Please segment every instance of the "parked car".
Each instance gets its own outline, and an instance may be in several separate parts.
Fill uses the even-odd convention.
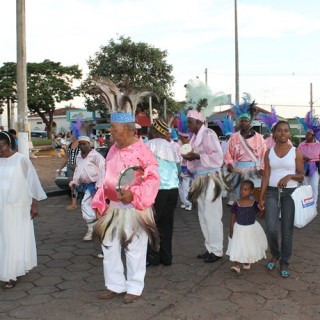
[[[55,182],[58,187],[65,190],[70,190],[69,183],[71,180],[71,179],[67,177],[67,167],[64,167],[61,171],[61,175],[59,175],[59,168],[56,172]]]
[[[108,150],[108,147],[104,146],[100,146],[102,147],[98,147],[94,149],[101,154],[105,159],[108,152],[109,148]]]
[[[31,137],[34,138],[48,138],[48,136],[47,131],[31,131]]]

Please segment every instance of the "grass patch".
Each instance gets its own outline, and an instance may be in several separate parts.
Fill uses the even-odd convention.
[[[34,147],[39,146],[53,145],[52,144],[52,143],[51,139],[31,139]]]

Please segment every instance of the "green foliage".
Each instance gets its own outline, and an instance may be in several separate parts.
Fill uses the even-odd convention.
[[[0,69],[0,114],[4,111],[4,107],[8,102],[12,104],[16,102],[17,100],[16,78],[16,63],[8,62],[9,63],[4,63],[4,64]]]
[[[55,109],[55,104],[64,101],[68,101],[79,95],[79,89],[74,89],[73,84],[74,80],[81,79],[82,75],[78,65],[68,66],[63,66],[58,62],[53,62],[49,60],[45,60],[40,63],[27,63],[27,94],[28,106],[30,113],[35,113],[39,115],[47,126],[49,133],[51,130],[53,119],[53,113]],[[2,108],[6,104],[8,99],[13,103],[16,103],[17,99],[16,81],[16,63],[8,62],[3,65],[0,69],[0,107]]]
[[[52,146],[52,140],[50,139],[31,139],[34,147],[41,146]]]
[[[148,44],[141,42],[135,43],[128,37],[120,36],[117,40],[111,39],[107,46],[102,46],[99,52],[95,53],[94,58],[90,57],[88,61],[89,71],[89,79],[93,76],[102,76],[108,78],[118,85],[126,78],[133,89],[140,90],[148,90],[153,92],[159,97],[160,101],[153,100],[153,106],[160,109],[159,106],[163,104],[163,100],[167,99],[168,110],[173,106],[173,102],[171,88],[175,79],[171,74],[173,69],[172,65],[166,63],[167,51],[163,51]],[[99,100],[85,93],[87,110],[100,110],[105,108]]]
[[[27,67],[28,77],[28,104],[30,112],[42,113],[46,113],[55,109],[55,104],[64,101],[69,101],[79,94],[79,90],[71,88],[75,79],[80,79],[82,75],[77,65],[65,67],[58,63],[47,60],[41,63],[29,63]]]
[[[299,144],[305,140],[305,137],[293,136],[291,139],[293,146],[298,147]]]

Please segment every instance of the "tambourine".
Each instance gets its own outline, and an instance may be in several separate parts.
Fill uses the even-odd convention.
[[[180,147],[180,151],[181,155],[185,155],[192,151],[192,148],[190,144],[184,144]]]
[[[144,175],[144,171],[142,167],[137,165],[138,166],[133,166],[123,169],[120,173],[120,174],[116,188],[116,191],[122,193],[121,190],[123,186],[125,186],[129,185],[135,180],[139,179],[143,180],[144,178],[143,173]]]

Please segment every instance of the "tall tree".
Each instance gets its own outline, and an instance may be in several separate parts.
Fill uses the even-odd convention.
[[[49,60],[45,60],[40,63],[27,63],[27,92],[28,106],[30,113],[34,113],[38,114],[46,125],[48,133],[52,132],[53,114],[56,103],[72,100],[74,97],[79,95],[79,89],[73,87],[74,81],[82,78],[82,73],[77,65],[69,66],[64,66],[59,62],[53,62]],[[3,106],[9,98],[12,103],[15,103],[17,99],[16,94],[16,63],[10,63],[5,63],[3,67],[0,68],[0,82],[1,86],[0,93],[0,106]]]
[[[167,51],[163,51],[148,44],[141,42],[135,43],[128,37],[120,36],[117,40],[111,39],[107,46],[102,46],[95,56],[89,58],[88,62],[89,70],[89,79],[94,76],[102,76],[108,78],[118,85],[125,80],[129,82],[130,86],[134,89],[139,90],[148,90],[153,92],[159,97],[160,101],[167,99],[169,107],[173,105],[172,93],[171,88],[174,82],[172,71],[173,67],[166,62],[167,55]],[[98,110],[103,108],[101,102],[97,99],[91,99],[91,96],[85,93],[86,99],[86,105],[89,110]]]
[[[17,64],[8,62],[9,63],[4,63],[4,64],[0,69],[0,114],[2,114],[5,106],[7,107],[8,119],[10,119],[10,106],[15,103],[17,99],[16,77],[16,65]]]

